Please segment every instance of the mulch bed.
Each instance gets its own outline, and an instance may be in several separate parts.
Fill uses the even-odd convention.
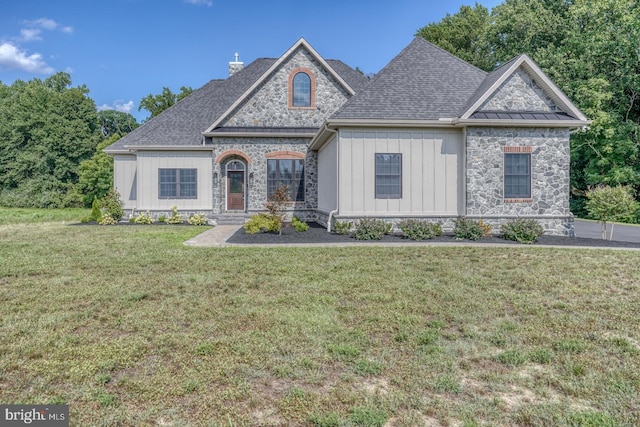
[[[349,235],[341,235],[326,232],[326,228],[316,223],[309,223],[309,230],[305,232],[296,232],[290,225],[283,228],[282,235],[271,233],[246,234],[242,227],[226,241],[230,243],[235,244],[304,244],[349,243],[403,243],[410,244],[419,242],[402,238],[398,235],[385,235],[380,241],[359,241]],[[640,243],[586,238],[543,235],[534,245],[579,246],[609,248],[640,248]],[[487,244],[507,244],[520,245],[522,244],[497,237],[482,238],[478,241],[464,240],[458,240],[451,233],[446,233],[433,239],[426,241],[431,243],[464,244],[482,243]]]

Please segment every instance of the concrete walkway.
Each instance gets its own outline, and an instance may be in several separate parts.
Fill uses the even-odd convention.
[[[184,244],[189,246],[210,247],[222,246],[226,244],[227,239],[231,237],[243,225],[218,225],[184,242]]]

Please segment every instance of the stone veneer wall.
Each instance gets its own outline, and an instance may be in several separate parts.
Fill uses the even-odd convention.
[[[255,212],[264,211],[264,204],[267,199],[267,163],[266,154],[278,151],[293,151],[305,154],[305,202],[296,203],[292,210],[300,211],[301,217],[309,218],[312,214],[305,211],[317,208],[317,152],[306,151],[310,138],[217,138],[213,140],[214,146],[213,157],[214,161],[213,172],[218,174],[219,179],[216,186],[215,179],[213,185],[213,214],[217,215],[225,211],[226,201],[226,193],[225,166],[229,159],[223,159],[220,164],[214,162],[224,151],[236,150],[246,154],[252,161],[246,165],[246,179],[248,183],[248,212]],[[249,179],[253,172],[253,180]]]
[[[478,110],[497,111],[556,111],[556,106],[553,100],[544,93],[543,89],[539,87],[525,71],[519,69],[502,84],[498,89]]]
[[[296,127],[321,127],[326,119],[345,103],[350,96],[314,58],[310,53],[301,47],[276,70],[264,83],[254,90],[243,104],[239,106],[221,126]],[[289,77],[292,71],[299,67],[307,68],[313,71],[316,83],[316,108],[288,108],[289,85]]]
[[[570,185],[569,170],[570,155],[569,138],[569,129],[547,128],[478,128],[467,128],[466,174],[466,216],[480,218],[493,224],[496,231],[506,219],[520,217],[537,218],[548,234],[573,234],[569,200]],[[509,146],[524,146],[533,147],[531,158],[531,172],[532,201],[523,203],[510,203],[504,201],[504,157],[503,148]]]

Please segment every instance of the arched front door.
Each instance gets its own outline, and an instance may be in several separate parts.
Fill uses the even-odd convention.
[[[226,168],[227,174],[227,210],[240,210],[244,211],[245,207],[245,167],[243,163],[237,160],[233,160],[227,164]]]

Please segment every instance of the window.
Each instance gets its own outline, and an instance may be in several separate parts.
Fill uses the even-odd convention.
[[[402,198],[402,154],[384,154],[376,154],[375,161],[375,197],[379,199]]]
[[[283,185],[287,187],[292,201],[304,201],[304,159],[267,159],[267,197],[271,196],[276,189]]]
[[[531,153],[504,153],[504,198],[509,199],[526,199],[531,198]]]
[[[298,72],[293,78],[293,91],[292,98],[293,96],[292,105],[294,107],[311,107],[311,78],[307,73],[303,72]]]
[[[197,169],[159,169],[159,199],[193,199],[197,198]]]

